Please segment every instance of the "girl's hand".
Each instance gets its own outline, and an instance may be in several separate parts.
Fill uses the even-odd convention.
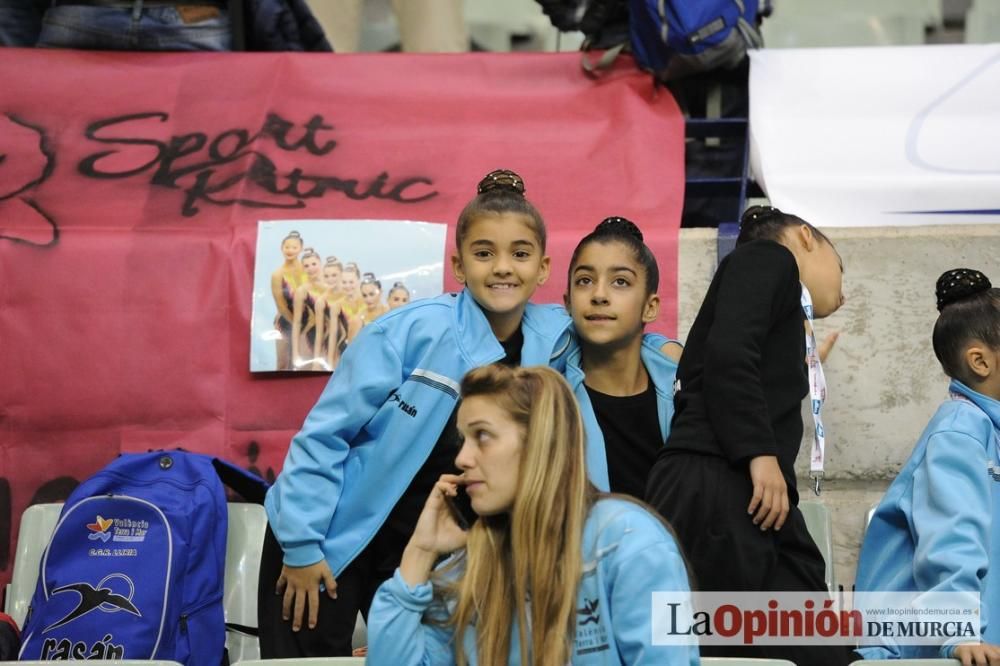
[[[761,531],[769,529],[773,526],[775,530],[780,530],[786,519],[790,509],[786,483],[775,456],[758,456],[750,460],[750,473],[753,486],[753,494],[747,512],[752,515],[754,524],[760,526]]]
[[[839,331],[835,331],[827,336],[818,346],[818,354],[821,363],[825,363],[828,356],[839,338]]]
[[[960,660],[963,666],[993,666],[1000,665],[1000,648],[991,644],[981,643],[983,644],[963,644],[956,647],[954,657]]]
[[[436,557],[449,554],[465,546],[468,534],[461,528],[451,510],[446,503],[446,497],[457,497],[458,486],[464,482],[463,476],[444,474],[440,478],[426,501],[408,546],[431,553]]]
[[[282,619],[287,621],[291,618],[293,631],[300,631],[304,612],[308,610],[308,629],[315,628],[318,618],[320,583],[325,585],[327,595],[333,599],[337,598],[336,590],[337,586],[331,570],[325,559],[314,564],[302,567],[283,566],[275,590],[275,594],[283,594]]]
[[[458,487],[464,480],[460,475],[444,474],[439,479],[426,502],[410,540],[404,551],[400,565],[400,572],[404,580],[411,586],[419,585],[427,581],[435,564],[440,557],[451,553],[465,546],[468,534],[459,526],[444,498],[457,496]]]

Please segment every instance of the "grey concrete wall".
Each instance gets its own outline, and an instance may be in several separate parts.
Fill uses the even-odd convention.
[[[937,406],[947,397],[947,380],[933,354],[930,337],[936,314],[933,285],[943,271],[960,266],[980,269],[1000,284],[1000,225],[827,229],[845,263],[844,290],[847,302],[837,314],[816,324],[818,338],[840,330],[840,339],[825,365],[829,397],[823,412],[827,434],[826,479],[823,494],[817,499],[807,490],[809,441],[804,441],[797,465],[803,499],[816,499],[826,504],[833,515],[837,581],[851,587],[867,509],[877,502],[903,463]],[[691,229],[681,231],[678,269],[679,337],[685,339],[716,266],[716,230]],[[812,416],[806,410],[803,416],[809,424]]]

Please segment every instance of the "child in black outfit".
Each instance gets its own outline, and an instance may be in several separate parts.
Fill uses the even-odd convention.
[[[810,295],[815,318],[827,317],[842,305],[842,261],[831,243],[821,232],[803,220],[770,207],[753,207],[744,214],[736,249],[720,263],[688,338],[677,374],[679,384],[670,436],[649,475],[646,498],[673,526],[694,570],[696,588],[705,591],[825,591],[823,558],[808,533],[798,503],[794,466],[803,433],[800,402],[809,392],[806,358],[806,297]],[[847,664],[846,650],[826,647],[774,646],[749,648],[705,647],[702,655],[782,658],[811,666]]]

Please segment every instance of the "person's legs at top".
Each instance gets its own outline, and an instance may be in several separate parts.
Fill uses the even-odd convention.
[[[310,0],[309,4],[315,16],[320,23],[333,47],[334,51],[338,53],[350,53],[357,52],[360,46],[364,8],[364,0]]]
[[[141,0],[135,0],[135,5],[123,7],[107,7],[66,4],[59,4],[48,9],[44,15],[38,46],[50,48],[70,48],[107,50],[186,51],[192,50],[225,51],[232,49],[232,32],[229,17],[222,5],[200,0],[187,4],[166,5],[161,3],[143,5]]]
[[[465,21],[463,0],[392,0],[392,5],[398,21],[403,52],[464,52],[469,50],[469,35]]]
[[[34,47],[37,43],[41,27],[41,18],[42,14],[37,8],[34,0],[0,0],[0,46],[9,47]]]

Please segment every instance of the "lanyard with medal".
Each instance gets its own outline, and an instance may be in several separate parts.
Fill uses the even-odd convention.
[[[813,327],[814,315],[811,296],[806,286],[802,284],[801,303],[806,320],[805,340],[812,414],[814,422],[813,441],[810,458],[810,476],[814,483],[814,493],[818,496],[820,492],[820,486],[824,471],[825,435],[821,414],[822,407],[826,398],[826,383]]]

